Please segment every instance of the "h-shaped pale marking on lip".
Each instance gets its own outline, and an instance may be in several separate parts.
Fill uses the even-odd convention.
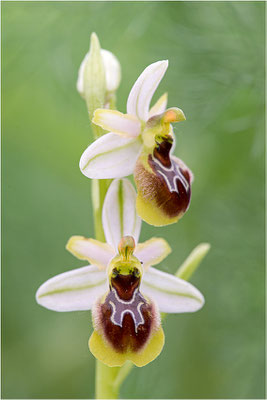
[[[111,305],[112,309],[111,321],[116,325],[122,327],[123,320],[125,314],[129,313],[132,317],[135,325],[135,332],[137,333],[138,326],[144,324],[144,320],[143,316],[141,312],[141,307],[145,302],[143,297],[137,287],[135,290],[132,297],[129,301],[122,300],[118,295],[115,289],[113,287],[110,293],[110,297],[112,297],[112,293],[115,297],[115,299],[109,299],[109,304]],[[118,304],[122,306],[123,310],[121,311],[116,308]],[[135,298],[138,297],[137,296],[141,298],[137,305],[133,303],[139,300]],[[117,304],[116,306],[115,301]]]
[[[181,182],[187,193],[189,189],[189,185],[187,181],[181,172],[179,167],[176,163],[171,160],[171,167],[167,167],[163,166],[159,160],[157,160],[152,154],[153,163],[154,161],[161,170],[157,168],[157,171],[164,179],[168,187],[170,192],[177,192],[179,195],[178,186],[177,184],[176,186],[176,180],[182,181]],[[172,180],[171,182],[165,172],[173,172],[175,175]]]

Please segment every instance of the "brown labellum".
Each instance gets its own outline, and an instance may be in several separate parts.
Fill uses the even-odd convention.
[[[157,312],[153,304],[144,297],[139,291],[140,279],[140,275],[133,271],[126,275],[121,274],[113,270],[113,274],[110,283],[110,290],[103,301],[98,304],[96,309],[97,319],[97,324],[96,329],[101,330],[106,340],[117,352],[124,353],[128,351],[135,351],[141,350],[148,341],[154,329],[159,326],[159,320]]]
[[[168,136],[161,141],[162,142],[157,144],[152,154],[149,154],[147,160],[148,164],[153,172],[147,168],[145,166],[141,156],[137,162],[135,173],[135,179],[138,189],[145,200],[153,203],[153,206],[159,208],[161,212],[169,218],[181,217],[186,211],[189,206],[191,195],[191,174],[188,168],[178,159],[170,154],[172,146],[172,141]]]

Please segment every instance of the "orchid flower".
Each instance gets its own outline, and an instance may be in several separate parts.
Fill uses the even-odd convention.
[[[69,251],[78,258],[89,261],[89,265],[60,274],[46,281],[37,291],[36,298],[39,304],[49,309],[62,312],[84,310],[92,310],[94,331],[89,341],[89,347],[94,356],[108,366],[122,366],[126,360],[130,360],[136,365],[140,367],[150,362],[159,355],[164,344],[164,335],[160,320],[160,312],[174,313],[193,312],[201,308],[204,303],[203,295],[191,284],[170,274],[163,272],[152,267],[162,261],[171,251],[169,246],[163,238],[153,238],[143,243],[135,245],[138,241],[141,227],[141,220],[135,210],[136,192],[127,179],[113,181],[109,188],[104,202],[102,218],[105,235],[107,243],[103,243],[96,240],[78,236],[71,237],[66,246]]]
[[[148,223],[157,226],[165,225],[176,222],[185,212],[188,208],[191,195],[192,174],[186,165],[179,159],[172,155],[174,147],[174,136],[171,123],[185,120],[185,116],[182,110],[178,108],[171,108],[166,110],[167,102],[167,94],[163,95],[149,111],[149,106],[154,93],[163,77],[168,66],[168,60],[154,62],[144,70],[131,89],[127,103],[127,115],[115,110],[99,109],[95,110],[92,122],[110,132],[99,138],[84,151],[80,160],[80,169],[85,176],[94,179],[120,178],[134,173],[138,193],[136,205],[139,216]]]

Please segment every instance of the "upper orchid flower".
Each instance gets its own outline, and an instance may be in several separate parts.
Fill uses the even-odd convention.
[[[170,253],[170,248],[165,240],[160,238],[154,238],[136,246],[139,237],[141,222],[135,211],[135,192],[130,182],[124,179],[113,181],[106,196],[103,209],[103,226],[107,243],[78,236],[71,237],[67,245],[67,249],[78,258],[89,261],[90,265],[60,274],[50,279],[39,288],[36,295],[37,302],[48,309],[59,311],[92,310],[94,331],[89,341],[89,347],[94,356],[104,363],[110,366],[122,366],[126,360],[131,360],[136,366],[142,366],[148,363],[158,356],[164,344],[164,335],[160,322],[160,312],[178,313],[196,311],[202,307],[204,303],[203,295],[192,285],[172,275],[158,270],[151,267],[164,259]]]
[[[115,110],[97,109],[94,114],[93,123],[110,132],[99,138],[85,150],[80,161],[80,169],[85,176],[94,179],[117,178],[129,175],[134,172],[134,176],[138,191],[137,202],[137,213],[148,223],[159,226],[176,222],[186,211],[190,203],[192,175],[190,171],[182,161],[172,155],[174,144],[174,137],[171,123],[186,120],[183,111],[178,108],[171,108],[166,111],[167,95],[163,95],[149,111],[149,106],[154,93],[164,75],[168,65],[168,60],[154,62],[144,70],[135,83],[130,92],[127,103],[127,115]]]

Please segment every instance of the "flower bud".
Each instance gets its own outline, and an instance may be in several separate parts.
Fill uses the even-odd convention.
[[[107,97],[109,92],[115,92],[119,86],[121,78],[121,69],[120,64],[117,58],[114,54],[109,51],[104,49],[100,49],[100,53],[103,65],[104,70],[105,82],[105,90],[106,92],[105,97]],[[85,99],[84,75],[85,71],[85,67],[90,58],[90,50],[85,56],[79,68],[77,84],[77,89],[81,96]]]
[[[105,73],[104,66],[101,55],[101,49],[99,41],[97,35],[93,33],[90,40],[90,49],[83,66],[80,68],[79,76],[82,77],[78,79],[77,87],[81,88],[84,98],[86,102],[89,115],[90,119],[92,119],[95,109],[100,107],[104,107],[105,102],[106,90]],[[98,135],[98,132],[95,133]]]

